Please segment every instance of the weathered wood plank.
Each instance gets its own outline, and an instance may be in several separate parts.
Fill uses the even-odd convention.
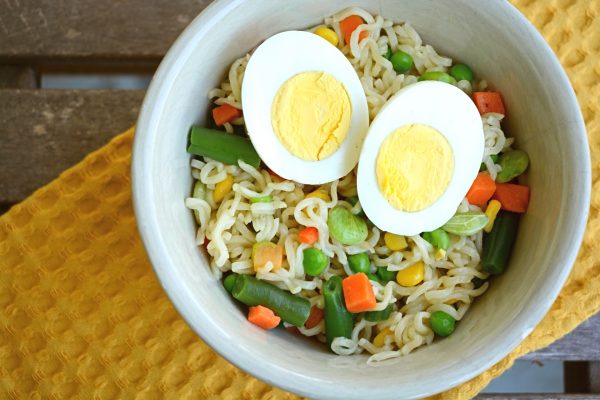
[[[583,323],[574,331],[570,334],[547,347],[536,352],[528,354],[522,358],[530,360],[552,360],[585,361],[596,361],[600,360],[600,330],[600,314],[597,314]]]
[[[104,90],[9,90],[0,90],[0,139],[3,143],[0,147],[0,203],[9,204],[22,200],[35,190],[52,180],[61,172],[81,160],[85,155],[106,143],[109,139],[133,125],[136,120],[143,97],[144,91]]]
[[[0,6],[0,61],[10,58],[11,62],[21,59],[60,58],[87,58],[160,59],[174,40],[193,18],[209,4],[212,0],[183,0],[161,1],[131,0],[110,1],[80,0],[4,0]]]
[[[518,393],[508,393],[506,394],[480,394],[474,398],[478,400],[600,400],[600,394],[563,394],[541,393],[524,394]]]

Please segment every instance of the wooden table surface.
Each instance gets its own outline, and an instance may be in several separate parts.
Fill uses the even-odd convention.
[[[0,141],[0,214],[4,211],[56,177],[62,171],[78,162],[88,153],[100,147],[113,137],[134,124],[145,92],[138,90],[55,90],[39,89],[40,75],[50,73],[124,73],[151,74],[180,31],[211,1],[207,0],[181,0],[167,1],[126,0],[109,2],[54,0],[4,0],[0,5]],[[529,360],[600,361],[600,315],[596,315],[573,332],[550,346],[524,357]],[[584,368],[576,369],[582,374],[595,375],[597,371],[586,363]],[[482,396],[490,399],[498,397]]]

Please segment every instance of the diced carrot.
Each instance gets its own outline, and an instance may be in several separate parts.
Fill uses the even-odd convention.
[[[276,316],[272,310],[266,307],[260,305],[249,307],[248,320],[252,323],[266,330],[272,329],[278,326],[281,321],[280,317]]]
[[[324,317],[324,310],[316,306],[312,306],[308,318],[304,324],[305,328],[309,329],[313,328],[319,324]]]
[[[266,241],[262,242],[258,242],[253,245],[252,254],[253,266],[255,271],[265,266],[267,262],[271,262],[273,266],[273,270],[277,270],[281,267],[283,258],[283,247],[274,243]]]
[[[500,93],[496,92],[473,92],[473,100],[481,115],[488,113],[497,113],[505,115],[506,113],[502,98]]]
[[[479,205],[483,205],[487,203],[489,199],[493,196],[496,189],[496,184],[492,178],[486,173],[480,172],[477,176],[471,187],[467,193],[466,197],[470,204]]]
[[[370,310],[376,305],[376,299],[370,281],[366,274],[361,272],[347,277],[342,281],[342,285],[346,308],[352,313],[357,313]]]
[[[346,44],[349,45],[352,34],[356,28],[360,25],[365,23],[361,17],[357,15],[351,15],[340,22],[340,28],[342,32],[342,35]],[[359,35],[359,42],[363,40],[368,35],[368,31],[362,31]]]
[[[315,243],[318,239],[319,236],[319,232],[317,228],[313,227],[308,227],[299,231],[299,238],[300,242],[307,244],[311,244]]]
[[[496,186],[496,191],[494,197],[496,199],[501,203],[501,208],[507,211],[518,213],[525,213],[528,207],[529,199],[529,186],[507,183],[498,183]]]
[[[217,107],[212,110],[213,118],[217,126],[221,126],[225,123],[230,122],[238,118],[242,115],[240,110],[228,104],[224,104]]]

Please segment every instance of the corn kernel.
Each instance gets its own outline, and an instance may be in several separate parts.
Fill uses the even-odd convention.
[[[234,177],[228,174],[224,180],[216,184],[213,194],[213,200],[217,203],[221,202],[225,197],[231,190],[234,182]]]
[[[398,235],[392,233],[386,232],[384,236],[384,241],[387,247],[392,251],[397,251],[402,250],[408,247],[407,241],[404,236]]]
[[[451,305],[452,305],[460,301],[460,300],[455,298],[453,299],[449,299],[443,302],[446,304]]]
[[[332,44],[332,45],[337,46],[339,41],[337,34],[332,30],[328,28],[323,27],[319,27],[313,32],[317,35],[323,38]]]
[[[421,261],[419,261],[398,272],[396,276],[396,280],[399,285],[406,287],[411,287],[416,285],[423,281],[424,277],[425,269],[425,264]]]
[[[390,328],[385,328],[377,334],[373,340],[373,344],[377,347],[381,347],[385,345],[385,341],[386,337],[391,335],[393,334]]]
[[[329,202],[332,200],[331,199],[329,195],[326,190],[320,189],[318,189],[312,192],[305,196],[308,198],[314,197],[317,198],[324,200],[325,202]]]
[[[437,250],[435,254],[435,259],[438,260],[442,260],[446,255],[446,251],[442,249],[437,249]]]
[[[493,228],[494,222],[498,213],[501,208],[501,204],[498,200],[493,199],[489,203],[486,209],[485,214],[486,214],[488,218],[488,222],[486,226],[484,227],[484,231],[488,233],[491,232],[492,228]]]

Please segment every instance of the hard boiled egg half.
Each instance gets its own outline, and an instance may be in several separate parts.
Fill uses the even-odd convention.
[[[363,209],[370,220],[382,230],[401,235],[415,235],[422,232],[435,230],[447,222],[454,214],[478,173],[484,150],[484,134],[480,115],[472,100],[461,90],[450,84],[433,81],[425,81],[408,86],[400,91],[386,103],[372,123],[360,156],[357,181],[359,198]]]
[[[358,161],[362,144],[368,129],[369,119],[366,98],[357,74],[348,60],[337,48],[321,37],[308,32],[289,31],[274,35],[261,44],[251,56],[245,71],[242,84],[242,100],[245,122],[249,136],[257,152],[268,167],[281,177],[306,184],[320,184],[338,179],[351,171]]]

